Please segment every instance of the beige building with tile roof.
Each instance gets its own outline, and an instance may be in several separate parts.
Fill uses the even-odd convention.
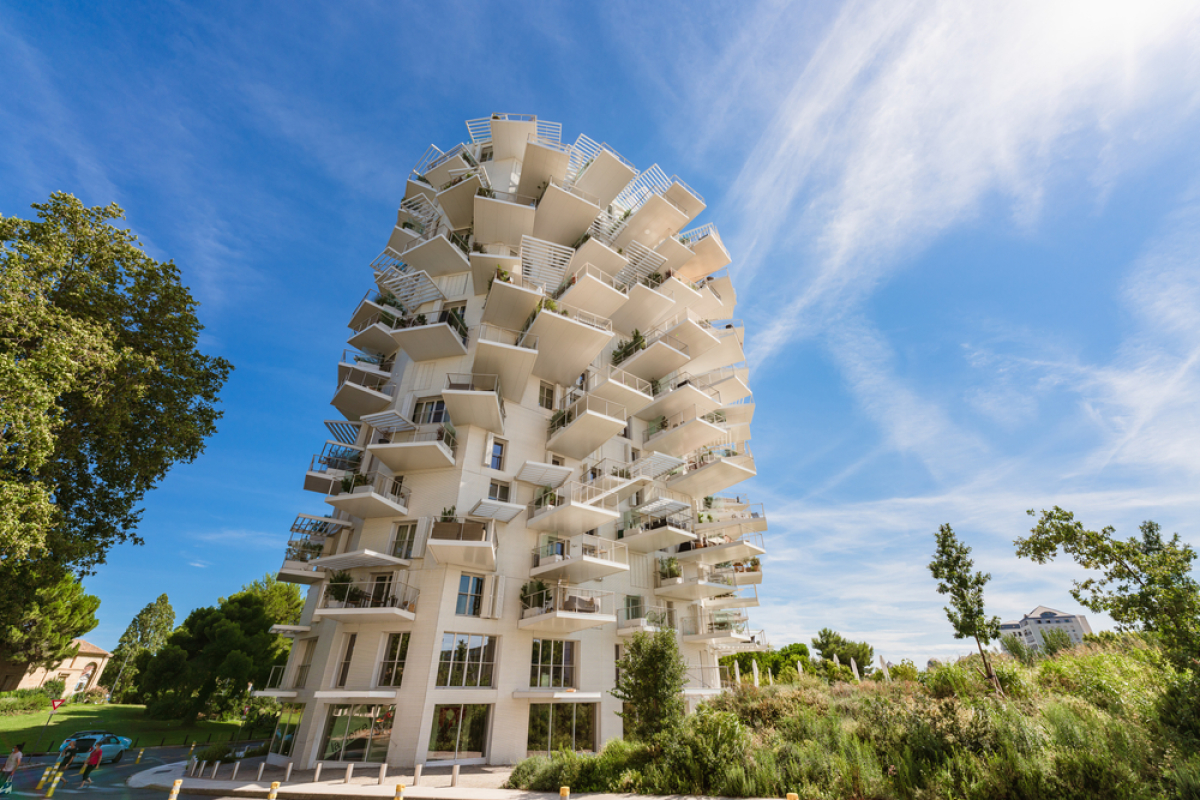
[[[65,683],[65,695],[94,688],[112,654],[107,651],[82,639],[74,639],[79,648],[75,656],[64,660],[49,670],[32,666],[28,664],[0,661],[0,691],[12,691],[18,689],[37,688],[47,681],[57,678]]]

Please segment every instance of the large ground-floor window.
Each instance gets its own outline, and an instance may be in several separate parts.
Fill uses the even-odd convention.
[[[483,704],[447,704],[435,706],[429,741],[428,761],[449,761],[475,759],[483,759],[486,755],[486,743],[491,705]]]
[[[286,757],[291,755],[296,733],[300,725],[304,710],[304,704],[284,703],[273,734],[269,749],[273,753]]]
[[[372,762],[385,762],[395,716],[395,706],[362,704],[348,705],[330,705],[319,756],[320,760]]]
[[[528,755],[548,755],[564,749],[582,752],[594,752],[596,745],[596,727],[597,705],[585,703],[561,703],[557,704],[531,703],[530,708],[527,745]]]

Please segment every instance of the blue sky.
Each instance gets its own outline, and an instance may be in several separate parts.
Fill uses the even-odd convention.
[[[1031,526],[1024,509],[1064,505],[1093,527],[1111,524],[1128,536],[1149,517],[1194,543],[1200,500],[1200,151],[1200,8],[1194,4],[726,3],[34,4],[0,2],[0,212],[21,215],[54,190],[71,191],[90,204],[120,203],[152,256],[175,259],[202,304],[205,347],[238,367],[224,393],[225,419],[200,460],[177,467],[147,500],[140,548],[121,547],[86,585],[104,601],[91,641],[112,647],[135,611],[165,591],[181,617],[279,566],[291,517],[322,505],[300,488],[303,471],[323,441],[347,317],[370,283],[369,263],[386,241],[408,172],[431,141],[446,149],[467,136],[463,121],[495,111],[534,113],[612,145],[642,169],[656,162],[701,191],[735,258],[731,269],[751,342],[758,479],[741,487],[771,515],[763,606],[753,615],[777,644],[807,640],[824,625],[869,641],[890,660],[952,655],[970,648],[952,637],[926,568],[938,524],[951,522],[990,573],[989,610],[1008,619],[1042,604],[1078,611],[1067,590],[1075,568],[1017,561],[1011,543]]]

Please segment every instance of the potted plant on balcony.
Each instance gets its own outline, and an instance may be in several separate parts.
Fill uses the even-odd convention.
[[[443,523],[451,523],[456,521],[456,504],[442,510],[439,521]]]
[[[679,562],[676,557],[672,556],[667,558],[659,560],[659,570],[660,578],[664,580],[679,579],[682,573]]]
[[[329,575],[329,584],[327,588],[326,608],[343,608],[352,587],[352,577],[349,571],[335,571]]]
[[[535,499],[535,507],[540,508],[554,506],[558,505],[559,499],[557,494],[552,486],[545,485],[539,488],[538,493]]]
[[[749,572],[757,572],[761,571],[761,564],[759,558],[756,556],[750,559],[747,570]]]
[[[522,619],[542,614],[549,598],[547,585],[542,581],[534,579],[527,582],[522,586],[520,596],[522,607]]]
[[[369,481],[368,477],[360,473],[351,473],[342,477],[341,482],[342,493],[353,493],[357,488],[368,485]]]

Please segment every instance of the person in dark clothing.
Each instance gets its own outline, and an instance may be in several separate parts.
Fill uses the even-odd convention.
[[[67,745],[60,755],[58,766],[59,771],[65,772],[70,767],[78,752],[77,743],[72,739]]]
[[[103,755],[99,739],[94,744],[92,749],[87,756],[83,770],[80,788],[90,787],[92,784],[91,773],[98,767]]]

